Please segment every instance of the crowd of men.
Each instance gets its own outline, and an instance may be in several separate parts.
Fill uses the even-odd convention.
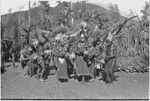
[[[99,37],[94,38],[87,34],[86,30],[87,31],[85,26],[81,26],[80,31],[79,29],[78,33],[72,34],[67,36],[60,33],[55,36],[50,38],[49,41],[42,42],[37,38],[32,39],[30,43],[25,45],[23,49],[20,49],[20,51],[15,51],[20,48],[16,48],[14,52],[11,52],[15,55],[16,59],[14,59],[14,63],[19,61],[21,64],[22,69],[27,69],[27,72],[23,75],[30,77],[34,77],[39,80],[44,81],[45,81],[48,75],[51,70],[55,70],[56,72],[56,76],[60,82],[68,82],[68,78],[69,79],[73,78],[79,82],[91,82],[102,74],[102,78],[104,82],[109,83],[113,82],[116,79],[114,75],[114,69],[116,65],[116,58],[115,49],[113,44],[108,34],[104,37],[103,38]],[[3,57],[8,58],[9,55],[5,53],[11,53],[5,51]],[[3,49],[8,51],[11,49]],[[4,43],[3,47],[4,47],[6,43]],[[20,57],[20,61],[18,60]],[[4,61],[4,59],[1,60]]]

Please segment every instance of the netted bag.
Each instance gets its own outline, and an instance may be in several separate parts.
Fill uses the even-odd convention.
[[[88,44],[91,45],[93,44],[94,40],[91,36],[89,39],[88,37]]]
[[[78,49],[81,53],[82,52],[86,51],[85,44],[83,43],[78,43]]]

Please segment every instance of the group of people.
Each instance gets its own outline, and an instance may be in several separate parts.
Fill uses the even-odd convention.
[[[114,74],[114,70],[116,66],[116,59],[115,48],[111,40],[109,35],[107,34],[103,37],[96,37],[94,38],[88,34],[87,35],[86,29],[83,25],[76,34],[66,35],[59,32],[55,36],[48,39],[48,41],[42,42],[37,38],[34,38],[19,51],[19,47],[15,49],[13,53],[16,58],[13,63],[14,65],[16,61],[21,63],[21,68],[26,70],[25,76],[30,77],[34,77],[39,80],[44,82],[50,73],[52,69],[56,71],[56,75],[59,81],[62,82],[68,82],[68,79],[73,78],[77,80],[79,82],[91,82],[95,79],[100,76],[101,73],[102,77],[102,80],[106,82],[106,83],[110,83],[117,79],[115,78]],[[7,58],[5,57],[10,55],[4,54],[2,57]],[[4,63],[4,59],[2,59],[2,63]],[[6,51],[11,50],[9,49],[5,49]],[[4,53],[9,53],[5,51],[4,51]],[[5,45],[4,43],[3,48]],[[42,32],[45,33],[47,32]]]
[[[12,62],[13,63],[13,67],[16,67],[15,63],[18,62],[19,62],[20,54],[18,54],[20,51],[21,47],[18,45],[14,45],[14,42],[9,39],[10,40],[6,39],[2,39],[1,48],[1,72],[2,74],[5,70],[5,62]]]
[[[44,82],[46,77],[47,79],[47,72],[51,72],[49,71],[54,70],[56,71],[56,75],[59,81],[62,82],[68,82],[68,79],[73,78],[77,80],[79,82],[90,82],[92,81],[101,74],[102,74],[102,78],[106,83],[110,83],[117,79],[115,78],[114,73],[114,69],[116,65],[116,57],[113,44],[110,39],[106,38],[105,40],[102,40],[98,37],[94,39],[95,38],[89,37],[84,31],[82,27],[78,34],[74,35],[71,35],[68,37],[63,39],[62,36],[60,36],[60,39],[64,40],[63,41],[55,38],[58,36],[56,36],[50,39],[52,41],[49,41],[42,43],[37,39],[33,39],[31,43],[25,46],[21,51],[21,58],[20,60],[22,68],[27,67],[27,71],[25,75],[29,76],[30,77],[34,77]]]

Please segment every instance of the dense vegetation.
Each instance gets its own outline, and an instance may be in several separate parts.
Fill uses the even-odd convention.
[[[117,5],[112,4],[109,6],[109,10],[92,4],[86,3],[86,1],[82,1],[74,3],[66,2],[61,2],[55,7],[50,7],[47,2],[42,2],[39,6],[32,8],[28,11],[19,12],[6,14],[1,16],[2,20],[1,27],[1,33],[2,39],[8,38],[12,40],[17,44],[23,45],[31,41],[27,35],[30,35],[30,37],[39,37],[42,41],[41,32],[46,31],[43,33],[48,33],[48,38],[53,37],[61,33],[64,35],[72,35],[78,32],[80,26],[86,24],[87,33],[95,40],[98,38],[103,39],[110,38],[115,46],[117,51],[117,65],[123,68],[127,68],[132,69],[130,68],[143,69],[148,68],[149,64],[149,21],[148,17],[150,16],[149,10],[150,6],[150,3],[145,2],[145,7],[141,11],[143,15],[140,19],[138,16],[133,16],[129,18],[124,17],[120,15],[119,9]],[[29,21],[30,18],[30,23]]]

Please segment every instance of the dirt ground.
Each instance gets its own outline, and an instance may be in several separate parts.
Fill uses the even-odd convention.
[[[56,77],[56,75],[50,75],[46,81],[44,82],[39,81],[34,78],[28,78],[23,76],[24,71],[19,67],[15,68],[11,67],[10,65],[5,73],[1,75],[1,98],[4,99],[148,99],[149,81],[149,73],[127,73],[121,72],[123,73],[116,72],[115,75],[118,76],[118,80],[110,84],[106,84],[101,80],[96,79],[94,82],[88,83],[79,83],[75,81],[77,80],[71,79],[70,78],[68,83],[59,83]]]

